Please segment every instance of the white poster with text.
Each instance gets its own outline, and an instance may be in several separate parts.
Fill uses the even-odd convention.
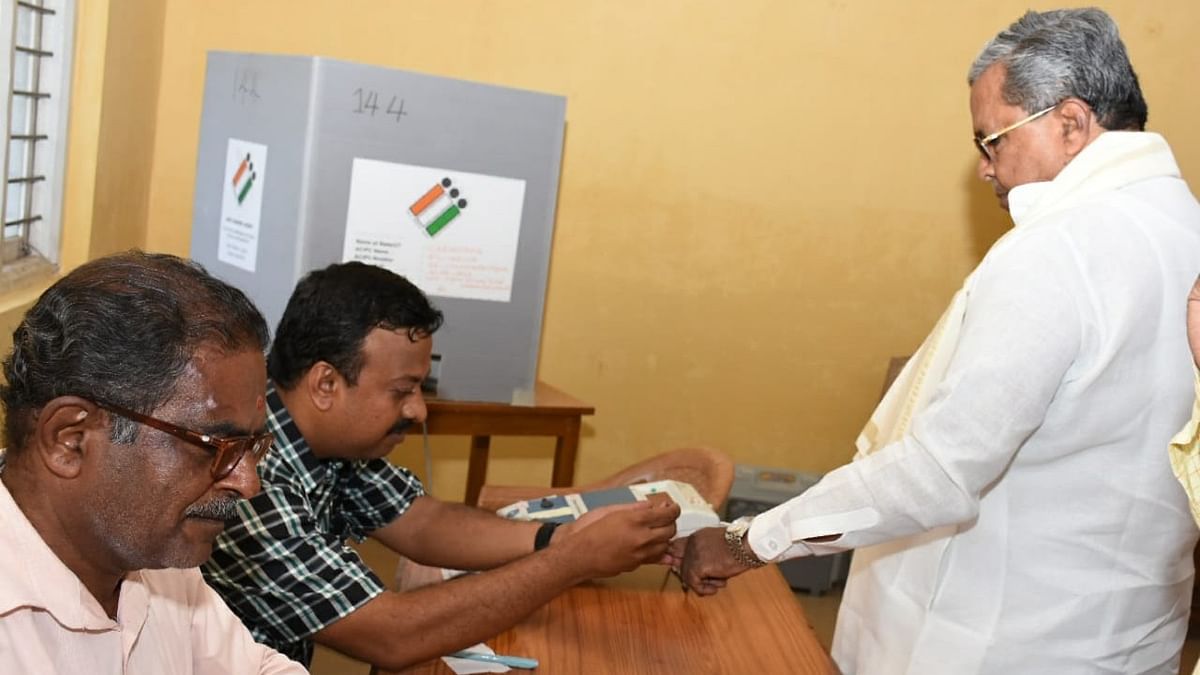
[[[343,261],[359,261],[384,267],[408,278],[428,295],[489,301],[508,302],[511,296],[526,181],[522,180],[436,168],[355,158],[352,167]]]
[[[255,271],[261,216],[267,146],[230,137],[228,142],[219,231],[218,260],[251,272]]]

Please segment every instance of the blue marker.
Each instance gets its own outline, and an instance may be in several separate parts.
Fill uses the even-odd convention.
[[[447,655],[453,657],[492,663],[498,663],[512,668],[531,669],[536,669],[539,665],[538,660],[531,658],[501,655],[467,651],[460,651]]]

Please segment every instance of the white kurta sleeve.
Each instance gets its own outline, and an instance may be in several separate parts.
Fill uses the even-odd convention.
[[[1041,425],[1050,403],[1079,352],[1085,291],[1076,263],[1059,231],[1023,232],[992,251],[978,269],[954,355],[928,406],[915,415],[908,433],[899,440],[830,473],[803,494],[756,517],[748,536],[751,548],[764,560],[779,560],[805,555],[830,553],[875,544],[939,527],[968,521],[977,514],[980,496],[1001,476],[1024,441]],[[803,540],[836,535],[835,540],[819,544]]]

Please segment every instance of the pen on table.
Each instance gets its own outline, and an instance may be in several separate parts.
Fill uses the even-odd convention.
[[[514,668],[529,669],[536,669],[539,664],[538,660],[531,658],[466,651],[459,651],[448,655],[453,657],[492,663],[497,663]]]

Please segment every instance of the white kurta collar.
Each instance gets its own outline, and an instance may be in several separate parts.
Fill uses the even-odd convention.
[[[1025,184],[1013,188],[1009,194],[1010,215],[1017,227],[1033,224],[1048,215],[1070,208],[1093,195],[1122,187],[1141,180],[1165,176],[1180,177],[1180,172],[1168,144],[1159,134],[1147,132],[1108,131],[1101,134],[1060,171],[1053,180]]]

